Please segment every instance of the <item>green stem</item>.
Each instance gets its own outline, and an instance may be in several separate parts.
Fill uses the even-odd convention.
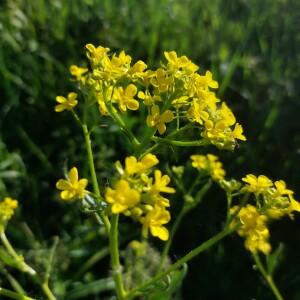
[[[23,300],[35,300],[34,298],[26,297],[28,296],[21,295],[17,293],[0,287],[0,295],[5,296],[12,299]]]
[[[168,138],[166,139],[173,137],[182,132],[188,129],[192,128],[193,124],[190,123],[186,125],[177,130],[175,130],[165,137]],[[145,155],[152,152],[162,145],[162,143],[158,142],[157,141],[154,145],[144,151],[139,157],[140,158],[144,157]],[[149,135],[146,140],[141,143],[139,149],[137,150],[142,150],[152,139],[154,137],[155,131],[152,131],[152,135]]]
[[[47,280],[46,282],[44,282],[41,286],[42,289],[45,295],[47,296],[48,300],[56,300],[56,298],[53,294],[49,287],[48,282]]]
[[[116,110],[112,105],[108,105],[107,107],[111,116],[116,122],[119,126],[125,133],[128,137],[134,146],[135,148],[139,147],[140,143],[131,131],[126,125],[125,123]]]
[[[164,143],[169,144],[174,146],[185,147],[199,146],[203,146],[208,145],[208,142],[206,140],[194,141],[181,141],[168,139],[166,138],[152,137],[152,140],[157,143]]]
[[[24,272],[28,273],[32,276],[34,276],[36,275],[36,271],[26,264],[22,256],[18,255],[11,244],[10,243],[6,236],[4,231],[2,231],[0,235],[2,242],[5,247],[7,251],[14,259],[18,266],[18,268]]]
[[[167,242],[166,243],[162,253],[161,261],[158,270],[159,272],[163,266],[164,261],[166,258],[168,254],[173,241],[174,236],[184,216],[195,206],[199,204],[204,196],[212,185],[212,181],[210,179],[199,191],[193,199],[193,203],[185,202],[180,212],[176,218],[174,223],[170,232],[170,236]],[[186,194],[189,195],[191,194]]]
[[[231,193],[226,193],[227,202],[227,206],[226,221],[226,226],[228,226],[230,222],[230,211],[232,200],[232,193],[230,192]]]
[[[0,268],[0,272],[4,274],[6,277],[8,281],[14,290],[16,292],[22,295],[26,295],[26,293],[21,285],[17,280],[17,279],[12,276],[1,263]]]
[[[220,232],[191,251],[172,265],[166,270],[158,274],[138,287],[130,291],[127,295],[127,299],[131,299],[135,297],[139,292],[140,291],[145,289],[152,285],[163,277],[167,275],[173,271],[179,268],[202,252],[208,249],[214,245],[228,235],[234,231],[226,228]]]
[[[284,300],[284,299],[276,285],[273,280],[272,276],[269,274],[268,273],[264,267],[258,254],[254,254],[254,252],[252,255],[255,261],[256,265],[263,276],[267,282],[269,286],[277,300]]]
[[[92,179],[93,188],[96,195],[101,199],[102,199],[101,195],[100,190],[97,179],[94,162],[92,149],[90,135],[86,124],[83,124],[82,127],[84,135],[87,152],[89,165]]]
[[[126,298],[126,294],[123,286],[122,275],[122,268],[120,264],[119,255],[118,231],[118,223],[119,215],[117,214],[113,214],[111,218],[110,238],[110,247],[111,261],[113,272],[113,276],[115,283],[117,296],[119,300],[127,299]]]
[[[29,274],[33,279],[37,279],[45,295],[47,296],[48,300],[56,300],[55,296],[52,293],[48,285],[48,281],[42,283],[41,284],[42,280],[34,269],[28,265],[27,265],[22,256],[18,255],[11,244],[10,243],[5,234],[5,232],[1,232],[0,236],[3,243],[7,251],[15,260],[20,270],[24,272]],[[25,298],[20,298],[21,299],[27,299]],[[18,298],[16,298],[16,299],[20,299]]]
[[[90,135],[86,124],[82,124],[83,133],[84,135],[86,148],[88,157],[89,167],[92,179],[92,181],[94,192],[99,199],[103,200],[102,196],[101,195],[99,185],[97,179],[96,171],[95,168],[93,155],[91,142]],[[99,213],[101,220],[103,223],[106,229],[107,233],[109,233],[110,227],[110,223],[108,218],[101,210]],[[98,216],[97,213],[94,213],[96,220]]]
[[[169,238],[166,243],[163,249],[163,250],[160,263],[158,270],[158,272],[160,272],[167,257],[175,235],[180,224],[187,211],[182,208],[180,212],[176,218],[173,224],[171,229]]]

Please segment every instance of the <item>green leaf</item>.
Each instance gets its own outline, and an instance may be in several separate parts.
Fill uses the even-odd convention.
[[[280,262],[282,261],[284,254],[284,246],[281,242],[279,245],[276,250],[266,257],[267,268],[268,274],[273,275]]]

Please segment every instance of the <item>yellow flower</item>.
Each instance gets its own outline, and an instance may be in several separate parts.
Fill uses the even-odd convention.
[[[78,175],[78,171],[76,167],[73,167],[69,172],[67,177],[67,181],[66,179],[60,179],[56,184],[56,188],[63,191],[60,194],[62,200],[72,200],[76,198],[78,198],[83,199],[88,192],[89,191],[85,190],[86,187],[88,183],[88,180],[84,178],[79,180]]]
[[[221,118],[221,119],[226,125],[227,126],[231,126],[235,124],[236,120],[236,119],[233,113],[230,108],[229,108],[225,102],[224,101],[221,105],[221,108],[219,110],[219,114]]]
[[[259,175],[257,178],[256,176],[252,174],[248,174],[246,177],[242,178],[242,182],[243,180],[246,184],[243,189],[244,190],[250,192],[257,194],[256,195],[265,193],[273,184],[271,180],[267,177],[263,175]]]
[[[239,220],[240,226],[238,229],[238,234],[243,237],[245,237],[245,248],[254,253],[261,250],[264,254],[268,254],[271,250],[271,246],[268,240],[270,235],[267,226],[267,218],[265,215],[259,214],[256,207],[248,204],[240,210],[237,216]],[[233,215],[239,207],[235,206],[231,210]],[[232,226],[236,225],[236,221],[234,221]]]
[[[288,206],[288,212],[289,216],[293,219],[293,213],[294,211],[299,212],[300,212],[300,203],[297,201],[291,196],[289,208]]]
[[[87,72],[88,72],[88,69],[86,68],[82,68],[75,65],[71,65],[69,69],[72,76],[74,76],[77,81],[81,81],[83,79],[83,75]]]
[[[151,84],[158,89],[159,92],[162,93],[168,91],[168,90],[171,85],[173,81],[173,79],[172,78],[168,76],[167,72],[161,68],[159,68],[155,73],[155,78],[154,76],[151,80]]]
[[[153,95],[153,96],[148,92],[150,91],[145,91],[145,94],[143,91],[139,91],[138,94],[138,98],[143,100],[143,102],[146,106],[150,106],[155,104],[156,100],[157,102],[161,102],[162,101],[159,95]]]
[[[5,197],[3,201],[1,202],[0,203],[0,232],[4,231],[6,225],[13,215],[15,210],[18,206],[18,201],[9,197]]]
[[[232,132],[232,138],[237,139],[244,141],[246,141],[246,137],[243,134],[243,130],[242,126],[238,123],[236,123],[234,128]]]
[[[62,96],[58,96],[57,95],[56,100],[59,104],[55,106],[55,111],[57,112],[61,112],[65,110],[72,110],[78,103],[77,99],[77,94],[73,92],[72,92],[68,94],[67,98],[66,98]]]
[[[202,125],[203,123],[203,121],[207,121],[209,117],[209,114],[206,110],[205,112],[206,105],[207,104],[203,102],[193,101],[187,113],[187,117],[190,121],[195,122],[196,122]]]
[[[169,212],[162,207],[160,206],[155,206],[151,211],[147,213],[145,217],[141,218],[140,220],[143,225],[143,235],[147,237],[147,235],[149,228],[152,235],[152,236],[157,237],[164,241],[168,240],[169,236],[169,233],[167,228],[163,226],[165,224],[169,222],[171,218]]]
[[[98,64],[101,63],[104,58],[107,58],[107,53],[108,53],[110,49],[109,48],[105,48],[101,46],[95,47],[95,46],[91,44],[87,44],[86,46],[87,52],[86,54],[88,58],[91,62],[93,66]]]
[[[197,71],[198,70],[198,66],[193,63],[185,56],[178,57],[176,52],[175,51],[171,51],[169,52],[165,51],[164,54],[168,62],[167,66],[169,70],[175,71],[175,76],[181,76],[178,74],[176,74],[176,71],[182,70],[183,71],[187,74],[189,75]]]
[[[138,202],[139,204],[140,196],[139,192],[132,188],[130,188],[128,181],[121,179],[115,184],[115,189],[107,188],[105,196],[106,203],[107,202],[112,205],[111,207],[112,213],[117,214],[125,211],[129,208],[134,207]]]
[[[200,76],[199,80],[198,78],[198,83],[202,86],[206,88],[209,87],[215,89],[219,88],[218,87],[218,82],[213,80],[212,77],[212,73],[210,71],[206,71],[205,75],[204,76]]]
[[[160,115],[160,111],[159,106],[155,105],[151,107],[151,114],[147,116],[147,120],[146,121],[148,126],[150,127],[154,127],[158,130],[161,135],[166,131],[166,127],[165,123],[171,122],[174,118],[174,115],[172,111],[168,110],[167,110],[161,114]]]
[[[285,181],[281,180],[273,182],[276,189],[272,192],[272,196],[277,197],[279,197],[285,195],[289,196],[293,195],[294,192],[292,190],[288,189],[287,188]]]
[[[193,162],[192,161],[192,166],[197,169],[200,170],[204,170],[208,172],[212,178],[213,179],[217,181],[222,180],[224,179],[225,175],[225,171],[221,162],[219,161],[217,156],[210,154],[206,155],[208,156],[200,155],[192,155],[191,158]]]
[[[129,69],[128,73],[131,77],[134,80],[138,79],[142,79],[144,75],[144,71],[146,70],[147,66],[143,61],[139,60]]]
[[[146,155],[139,161],[133,156],[127,157],[125,160],[125,169],[126,175],[132,175],[137,173],[141,173],[146,171],[154,166],[159,162],[156,156],[150,153]]]
[[[111,60],[111,64],[116,67],[124,66],[125,65],[129,65],[131,62],[131,56],[126,54],[125,51],[121,51],[118,56],[114,54]]]
[[[139,103],[134,97],[137,93],[137,89],[135,85],[131,84],[127,86],[125,90],[121,87],[120,87],[115,91],[114,96],[114,97],[117,102],[119,106],[120,111],[124,112],[128,109],[127,108],[131,110],[137,110],[139,107]]]
[[[128,55],[123,51],[121,51],[118,57],[115,53],[112,57],[111,60],[108,58],[104,60],[103,66],[104,68],[102,72],[102,78],[105,80],[110,81],[114,81],[114,82],[123,76],[126,75],[129,70],[131,61],[131,57]]]
[[[178,109],[184,106],[189,105],[189,100],[188,102],[189,97],[187,96],[182,96],[178,98],[177,98],[172,101],[172,105],[177,109]]]
[[[168,187],[168,185],[170,182],[171,181],[169,176],[167,175],[163,175],[162,177],[162,174],[160,170],[155,170],[154,176],[155,178],[155,182],[150,190],[157,193],[161,192],[166,193],[171,193],[171,194],[176,192],[174,188]]]

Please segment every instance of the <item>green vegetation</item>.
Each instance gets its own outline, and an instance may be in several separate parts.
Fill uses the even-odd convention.
[[[26,260],[40,271],[48,270],[43,279],[49,278],[54,292],[61,299],[104,299],[115,286],[108,276],[108,252],[104,229],[99,229],[95,223],[79,211],[79,204],[69,205],[58,202],[59,194],[55,188],[55,183],[74,161],[80,167],[85,178],[89,177],[89,166],[84,156],[84,140],[70,114],[58,114],[54,112],[55,98],[58,94],[67,94],[72,88],[73,83],[68,81],[70,64],[86,65],[84,45],[88,43],[105,46],[117,51],[124,49],[134,56],[135,60],[141,59],[151,66],[158,67],[163,51],[175,50],[179,55],[186,55],[199,66],[202,74],[209,68],[221,85],[217,94],[228,103],[243,126],[247,140],[234,153],[225,151],[218,152],[230,176],[239,178],[249,173],[268,175],[271,179],[282,178],[299,195],[300,177],[298,168],[300,164],[299,81],[299,15],[300,5],[298,0],[253,0],[249,1],[193,0],[84,0],[80,1],[8,0],[0,5],[0,199],[9,196],[19,199],[20,207],[6,232],[20,253],[26,253]],[[254,261],[243,249],[241,239],[235,237],[227,239],[207,253],[195,259],[190,266],[180,292],[174,299],[274,299],[254,267]],[[299,216],[295,216],[295,222],[287,222],[284,218],[272,226],[272,244],[275,252],[268,264],[280,289],[287,299],[296,300],[300,298],[299,247]],[[179,229],[170,251],[170,259],[179,258],[220,230],[219,226],[226,209],[221,192],[208,192],[210,198],[188,216]],[[108,179],[114,172],[112,162],[128,155],[130,144],[117,129],[103,121],[100,127],[95,128],[94,153],[97,162],[96,169],[103,185],[109,185]],[[0,286],[5,296],[6,289],[19,291],[23,288],[34,298],[42,297],[36,282],[28,280],[13,269],[1,265]],[[159,151],[163,161],[170,151],[178,158],[171,165],[184,165],[192,152],[167,145]],[[125,245],[137,235],[130,222],[124,223],[121,229],[120,244]],[[186,271],[176,273],[168,288],[173,293]],[[136,128],[139,118],[125,119],[130,128]],[[180,199],[176,199],[172,214],[178,214]],[[0,247],[0,258],[5,261],[5,254]],[[158,255],[157,250],[150,248],[152,256]],[[156,248],[161,249],[161,244],[154,241]],[[153,295],[152,299],[168,299]],[[55,250],[55,260],[49,259]],[[212,146],[208,151],[217,152]],[[89,116],[96,119],[96,113]]]

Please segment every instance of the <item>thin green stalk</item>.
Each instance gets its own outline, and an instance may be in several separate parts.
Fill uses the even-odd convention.
[[[152,140],[158,143],[164,143],[169,144],[174,146],[185,147],[200,146],[204,146],[208,144],[209,143],[205,140],[195,141],[182,141],[167,139],[166,138],[152,137]]]
[[[17,293],[0,287],[0,295],[5,296],[11,299],[24,300],[35,300],[34,298],[26,297],[28,296],[21,295]]]
[[[45,282],[41,285],[41,287],[45,295],[47,296],[48,300],[56,300],[56,298],[53,294],[49,287],[48,282],[49,281]]]
[[[135,147],[139,147],[140,143],[138,140],[127,126],[116,110],[112,105],[107,105],[109,112],[112,117],[116,122],[119,126],[125,133],[128,137],[134,146]]]
[[[184,131],[193,127],[193,125],[194,124],[190,123],[186,125],[177,130],[177,129],[175,130],[165,137],[166,138],[168,139],[175,136],[180,133]],[[162,145],[162,143],[158,142],[157,141],[154,145],[144,151],[139,157],[140,158],[144,157],[145,155],[152,152]],[[155,138],[154,135],[155,131],[153,131],[151,136],[150,134],[147,140],[142,142],[138,150],[138,151],[142,149],[143,149],[144,146],[154,138]]]
[[[85,142],[88,158],[89,166],[92,179],[93,188],[95,193],[98,198],[102,200],[102,198],[98,182],[95,168],[93,155],[91,143],[90,135],[86,124],[82,124],[83,134],[84,134]],[[107,233],[109,233],[110,227],[110,223],[108,218],[101,210],[99,213],[101,220],[103,223],[106,229]],[[96,220],[98,216],[97,213],[94,213]]]
[[[120,264],[119,255],[118,231],[118,223],[119,215],[117,214],[113,214],[111,218],[110,238],[110,247],[111,261],[113,272],[113,276],[115,283],[117,296],[119,300],[127,299],[126,298],[126,293],[123,286],[122,273],[122,268]]]
[[[180,224],[187,211],[183,209],[181,209],[180,213],[179,213],[174,222],[171,229],[169,238],[165,244],[162,254],[160,264],[158,270],[158,272],[160,272],[167,257],[175,235]]]
[[[20,294],[22,295],[26,295],[26,293],[22,286],[21,285],[17,280],[17,279],[12,276],[1,263],[0,268],[0,272],[4,274],[6,277],[8,281],[14,290],[15,291]]]
[[[42,282],[41,278],[33,268],[28,265],[27,265],[22,256],[18,255],[11,244],[10,243],[5,234],[5,232],[1,232],[0,236],[3,243],[7,251],[15,260],[19,267],[19,269],[26,273],[28,273],[33,279],[37,279],[44,293],[47,297],[48,300],[56,300],[55,296],[52,293],[48,285],[48,282]],[[19,299],[23,299],[25,298],[21,298]],[[15,298],[18,299],[20,298]]]
[[[253,257],[255,261],[256,265],[263,276],[267,282],[269,286],[277,300],[284,300],[284,299],[276,285],[273,280],[272,276],[269,274],[268,273],[264,267],[258,254],[252,254]]]
[[[59,240],[58,236],[57,238],[56,236],[54,239],[54,242],[50,252],[48,261],[47,262],[46,272],[45,273],[43,282],[41,285],[42,289],[44,293],[48,298],[50,300],[56,300],[56,298],[49,287],[49,280],[51,272],[52,266],[53,261],[55,253]]]
[[[170,232],[170,236],[167,242],[166,243],[162,253],[161,261],[159,266],[158,271],[159,272],[163,266],[163,264],[168,254],[173,241],[174,235],[175,235],[180,224],[184,216],[196,205],[200,203],[203,197],[207,192],[211,186],[213,181],[209,180],[199,191],[193,199],[193,203],[192,206],[190,202],[185,202],[180,212],[176,218]],[[189,195],[191,194],[186,194]]]
[[[204,177],[202,173],[200,172],[199,172],[193,183],[190,187],[187,194],[189,195],[193,194],[193,192],[197,184],[199,183],[200,179]]]
[[[227,202],[227,206],[226,221],[226,225],[229,225],[230,219],[230,211],[232,200],[232,193],[230,192],[231,193],[226,193]]]
[[[10,243],[6,236],[4,231],[2,231],[0,235],[2,242],[5,247],[7,251],[14,259],[18,265],[19,268],[23,271],[30,274],[31,276],[35,276],[36,275],[36,271],[26,264],[22,256],[18,255]]]
[[[202,252],[208,249],[214,245],[228,235],[234,231],[227,228],[226,228],[194,249],[192,250],[187,254],[172,265],[166,270],[158,274],[151,279],[142,284],[138,287],[130,291],[127,295],[127,299],[132,299],[141,291],[147,288],[152,285],[159,280],[173,271],[179,268]]]
[[[86,124],[83,124],[82,127],[84,135],[86,147],[88,158],[89,165],[90,167],[90,171],[92,179],[93,188],[95,192],[96,195],[101,199],[102,199],[96,173],[95,168],[94,162],[92,149],[90,135]]]

